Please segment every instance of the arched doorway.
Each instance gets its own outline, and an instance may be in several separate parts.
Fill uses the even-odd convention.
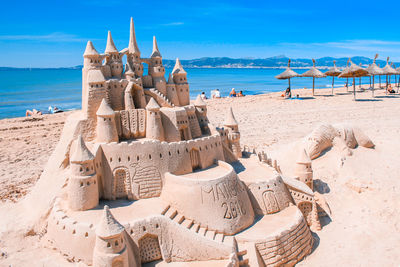
[[[194,148],[192,148],[190,152],[190,156],[192,168],[193,171],[201,168],[200,163],[200,155],[198,150]]]
[[[279,211],[279,206],[275,196],[274,192],[270,190],[268,190],[263,193],[263,200],[265,209],[268,215],[269,214],[274,213]]]
[[[138,242],[140,253],[141,263],[145,263],[153,261],[162,259],[162,256],[158,238],[157,236],[148,234],[141,238]]]
[[[114,195],[116,198],[120,198],[127,197],[128,193],[130,189],[130,179],[128,170],[125,168],[117,168],[114,172]]]

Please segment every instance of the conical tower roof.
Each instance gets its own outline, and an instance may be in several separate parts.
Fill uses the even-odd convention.
[[[172,71],[173,74],[186,74],[186,71],[184,70],[182,65],[178,57],[176,60],[176,63]]]
[[[305,149],[302,149],[300,153],[299,157],[296,162],[296,163],[303,164],[310,164],[312,163],[310,158]]]
[[[174,80],[173,79],[172,74],[170,73],[168,78],[168,82],[166,83],[171,84],[175,84]]]
[[[230,109],[227,115],[227,117],[224,123],[225,126],[237,126],[238,124],[238,122],[237,122],[233,113],[232,107],[230,107]]]
[[[153,36],[153,50],[151,56],[151,58],[157,57],[161,57],[161,55],[158,48],[157,41],[155,36]]]
[[[129,40],[128,53],[131,54],[139,54],[140,56],[140,51],[137,44],[136,39],[134,25],[133,19],[131,16],[130,27],[130,36]]]
[[[107,43],[105,51],[106,54],[115,53],[119,53],[116,47],[112,38],[111,32],[109,31],[108,30]]]
[[[94,159],[94,157],[87,147],[81,135],[79,135],[77,139],[76,146],[76,148],[74,152],[71,156],[70,158],[70,162],[75,163],[81,163],[89,161]]]
[[[101,103],[96,113],[97,116],[104,117],[108,117],[113,116],[115,112],[113,110],[109,105],[104,98],[103,98]]]
[[[151,111],[155,110],[159,110],[160,108],[160,107],[153,97],[152,97],[146,106],[146,110],[151,110]]]
[[[114,237],[122,233],[125,229],[114,217],[109,209],[110,208],[106,205],[105,205],[103,210],[103,214],[101,219],[99,223],[96,227],[96,235],[102,238],[109,238]]]
[[[198,107],[206,106],[206,104],[202,98],[201,99],[201,95],[198,95],[194,103],[195,106],[200,106]]]
[[[94,47],[93,43],[90,41],[88,41],[87,44],[85,51],[83,55],[84,56],[99,56],[99,54],[95,48]]]

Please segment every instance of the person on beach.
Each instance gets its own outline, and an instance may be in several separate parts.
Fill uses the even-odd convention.
[[[229,97],[236,97],[237,94],[236,93],[235,88],[232,88],[231,92],[229,93]]]
[[[284,94],[285,99],[287,99],[291,98],[291,89],[288,87],[285,92],[285,96]]]
[[[388,93],[395,93],[395,90],[393,90],[391,84],[389,84],[387,90]]]
[[[202,92],[200,96],[203,100],[206,100],[207,98],[205,92]]]
[[[35,109],[32,109],[32,111],[30,110],[26,110],[26,117],[31,116],[42,115],[42,112]]]
[[[211,91],[211,97],[214,98],[221,98],[221,95],[219,89],[214,89],[216,90]]]
[[[242,90],[240,91],[239,92],[237,96],[238,97],[243,97],[244,95]]]

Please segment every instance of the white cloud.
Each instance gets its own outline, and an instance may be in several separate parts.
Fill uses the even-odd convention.
[[[161,26],[177,26],[184,25],[184,22],[170,22],[172,23],[161,24]]]
[[[80,38],[75,35],[58,32],[48,34],[44,35],[0,35],[0,40],[9,41],[37,41],[56,42],[79,42],[86,41],[86,39]]]

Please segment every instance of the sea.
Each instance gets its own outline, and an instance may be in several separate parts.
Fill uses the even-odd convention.
[[[4,118],[23,117],[27,109],[35,109],[43,111],[47,111],[49,106],[56,106],[62,110],[67,111],[81,108],[81,83],[82,73],[81,69],[2,69],[0,72],[0,119]],[[209,97],[212,90],[219,89],[222,96],[227,96],[232,88],[235,88],[236,92],[243,91],[244,95],[254,95],[280,91],[284,91],[288,86],[288,80],[278,80],[274,77],[285,70],[281,69],[232,68],[191,68],[185,69],[188,74],[188,80],[190,88],[190,96],[193,100],[199,94],[203,92]],[[300,88],[312,88],[312,78],[299,78],[291,78],[291,84],[293,89]],[[329,88],[332,84],[332,77],[316,79],[316,88]],[[335,87],[344,86],[346,79],[335,79]],[[300,74],[307,70],[302,69],[293,69]],[[166,77],[171,71],[171,69],[166,69]]]

